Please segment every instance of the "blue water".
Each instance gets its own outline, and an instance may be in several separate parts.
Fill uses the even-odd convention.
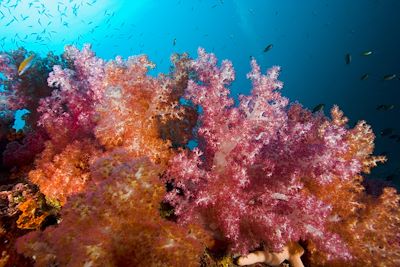
[[[23,46],[31,50],[45,53],[50,50],[61,53],[65,44],[74,44],[81,48],[83,43],[91,43],[98,56],[109,59],[119,55],[126,57],[130,55],[145,53],[158,65],[154,73],[168,71],[170,55],[174,52],[188,52],[194,56],[199,45],[215,53],[219,59],[229,59],[233,61],[238,78],[231,87],[233,96],[249,93],[250,85],[245,76],[249,69],[249,57],[254,56],[264,69],[274,65],[282,66],[281,80],[286,84],[282,93],[293,101],[297,100],[305,106],[311,108],[320,103],[325,103],[325,114],[333,104],[338,104],[350,119],[350,124],[362,119],[372,126],[377,135],[375,155],[385,151],[389,153],[389,161],[374,170],[374,177],[383,177],[400,169],[400,143],[378,135],[381,130],[388,127],[395,128],[400,135],[399,119],[400,115],[400,80],[383,81],[382,77],[387,74],[400,74],[400,25],[399,20],[400,0],[275,0],[152,0],[118,1],[108,0],[18,1],[0,1],[0,50],[8,50]],[[395,109],[384,112],[375,110],[379,104],[395,104]],[[344,58],[346,53],[352,54],[352,63],[346,66]],[[362,56],[361,53],[368,50],[374,52],[370,57]],[[274,47],[266,53],[262,52],[269,43]],[[363,81],[359,78],[369,72],[370,79]],[[398,172],[396,184],[400,181]],[[17,122],[16,127],[22,126]]]

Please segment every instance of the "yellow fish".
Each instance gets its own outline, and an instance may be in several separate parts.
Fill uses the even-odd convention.
[[[24,74],[33,64],[34,54],[31,55],[23,61],[21,63],[19,66],[18,71],[18,75],[20,76]]]
[[[371,51],[365,51],[361,54],[364,56],[369,56],[373,54],[373,52]]]

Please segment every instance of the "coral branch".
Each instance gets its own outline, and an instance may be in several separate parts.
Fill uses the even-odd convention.
[[[304,254],[304,250],[301,246],[296,243],[292,243],[282,248],[284,249],[280,252],[275,252],[257,251],[249,254],[245,256],[241,256],[238,260],[238,265],[242,266],[247,265],[258,263],[265,263],[271,266],[278,266],[284,262],[285,260],[289,261],[291,267],[304,267],[304,266],[300,257]]]

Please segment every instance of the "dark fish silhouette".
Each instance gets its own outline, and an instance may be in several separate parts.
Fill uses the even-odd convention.
[[[267,52],[271,50],[273,48],[273,44],[270,44],[264,48],[263,52]]]
[[[380,132],[381,136],[386,136],[390,135],[394,133],[394,129],[392,128],[386,128],[384,129]]]
[[[382,104],[378,106],[377,106],[376,110],[381,111],[388,111],[394,109],[395,106],[392,104]]]
[[[385,75],[383,78],[384,81],[388,81],[392,80],[396,78],[396,74],[387,74],[389,75]]]
[[[351,63],[352,59],[351,54],[350,55],[349,53],[345,55],[345,62],[347,65]]]
[[[371,51],[365,51],[361,54],[364,56],[369,56],[373,54],[373,52]]]
[[[367,72],[366,74],[362,75],[360,79],[363,80],[367,80],[369,78],[369,74]]]
[[[312,111],[313,113],[318,112],[323,110],[325,106],[325,104],[321,104],[323,103],[319,104],[318,105],[314,107]]]

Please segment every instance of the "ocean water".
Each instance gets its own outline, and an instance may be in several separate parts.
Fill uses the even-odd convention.
[[[215,53],[219,59],[228,59],[233,62],[236,72],[236,80],[231,87],[232,95],[247,94],[251,88],[245,74],[249,71],[250,56],[255,57],[264,70],[274,65],[282,66],[281,80],[285,83],[282,93],[293,101],[298,101],[311,109],[319,103],[325,104],[325,115],[334,104],[338,104],[349,118],[351,125],[359,120],[366,120],[373,128],[376,135],[376,154],[387,152],[389,161],[373,170],[373,176],[383,178],[392,173],[398,174],[395,183],[399,185],[400,153],[400,142],[379,135],[383,128],[395,128],[395,133],[400,134],[399,120],[400,110],[400,80],[383,81],[383,76],[391,74],[400,75],[400,47],[398,15],[400,10],[400,2],[396,0],[357,0],[349,1],[309,0],[305,1],[283,0],[278,1],[266,0],[139,0],[132,1],[122,0],[53,1],[2,0],[0,4],[0,49],[7,50],[23,46],[27,49],[45,54],[50,50],[60,54],[66,44],[73,44],[81,48],[84,43],[90,43],[98,56],[107,59],[120,55],[124,57],[145,53],[157,66],[153,73],[166,72],[169,67],[169,56],[175,52],[187,52],[194,57],[198,47],[204,47],[207,51]],[[376,111],[377,106],[394,104],[394,109],[387,111]],[[348,53],[352,55],[352,62],[346,66],[344,57]],[[270,44],[274,45],[270,51],[263,52],[265,47]],[[363,51],[372,51],[372,56],[362,56]],[[368,73],[369,78],[361,81],[361,76]],[[21,127],[17,120],[16,127]]]

